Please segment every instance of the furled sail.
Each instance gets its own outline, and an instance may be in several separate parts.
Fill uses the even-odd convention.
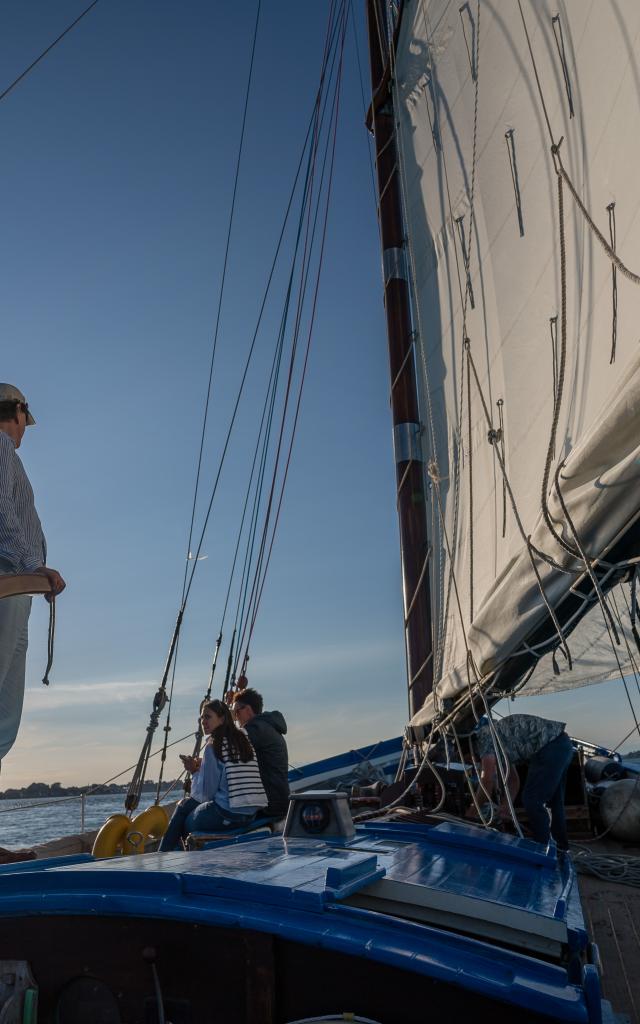
[[[424,427],[424,460],[431,500],[431,578],[436,689],[413,723],[429,722],[444,702],[479,683],[518,685],[534,666],[530,690],[587,684],[630,671],[638,650],[632,634],[630,590],[617,584],[630,576],[640,545],[634,530],[640,507],[640,286],[640,194],[637,183],[640,160],[640,5],[634,0],[606,3],[470,0],[461,7],[446,0],[404,0],[391,78],[398,131],[398,165],[405,207]]]

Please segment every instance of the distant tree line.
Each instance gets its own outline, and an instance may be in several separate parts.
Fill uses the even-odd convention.
[[[86,786],[72,786],[64,787],[58,781],[51,784],[39,782],[33,782],[29,786],[20,788],[10,788],[0,792],[0,799],[48,798],[53,797],[79,796],[90,791],[92,795],[115,795],[127,793],[128,784],[119,784],[111,783],[107,785],[95,784],[90,784]],[[144,792],[155,791],[157,783],[152,780],[146,780],[142,788]],[[165,790],[174,784],[175,780],[171,780],[162,783],[161,790]]]

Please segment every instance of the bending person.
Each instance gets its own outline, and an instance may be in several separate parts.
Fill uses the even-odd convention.
[[[186,768],[193,772],[191,797],[181,800],[176,807],[159,847],[161,852],[181,848],[183,840],[193,831],[220,832],[236,829],[250,823],[258,810],[266,803],[266,795],[261,780],[255,752],[245,732],[235,726],[229,707],[220,700],[205,703],[201,712],[202,731],[208,737],[201,760],[182,756]]]
[[[494,722],[493,727],[510,765],[527,764],[527,776],[522,794],[522,802],[527,813],[530,828],[536,841],[546,844],[552,835],[560,849],[568,850],[568,840],[564,804],[567,772],[574,753],[572,741],[565,731],[565,724],[526,714],[514,714]],[[491,771],[495,772],[495,757],[493,736],[490,726],[481,726],[470,737],[475,755],[481,760],[484,781],[491,783]]]

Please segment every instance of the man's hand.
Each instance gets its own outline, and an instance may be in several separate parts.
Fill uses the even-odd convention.
[[[57,570],[42,565],[40,568],[34,570],[35,574],[42,575],[46,577],[51,587],[51,592],[44,595],[47,601],[51,603],[51,600],[65,589],[66,584],[63,578]]]

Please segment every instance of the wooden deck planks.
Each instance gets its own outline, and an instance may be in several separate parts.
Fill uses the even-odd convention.
[[[579,875],[579,885],[586,922],[591,938],[598,945],[603,969],[602,983],[604,995],[611,1003],[615,1012],[626,1015],[632,1024],[640,1024],[640,889],[601,880],[593,876]]]

